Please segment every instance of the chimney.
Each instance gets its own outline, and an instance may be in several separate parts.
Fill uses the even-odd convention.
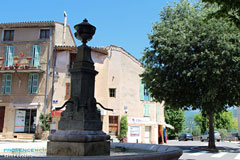
[[[63,44],[65,44],[66,31],[67,19],[67,14],[64,10],[64,20],[63,33]]]

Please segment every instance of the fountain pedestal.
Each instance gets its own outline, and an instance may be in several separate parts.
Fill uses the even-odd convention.
[[[72,69],[68,69],[71,75],[71,97],[64,105],[66,104],[66,110],[61,113],[61,118],[58,127],[58,131],[48,137],[49,141],[47,145],[47,155],[52,156],[87,156],[106,155],[110,155],[110,141],[109,143],[110,136],[102,131],[102,124],[100,116],[100,111],[98,111],[96,105],[96,101],[94,97],[94,91],[95,77],[98,72],[94,70],[94,63],[91,57],[91,48],[86,45],[87,41],[91,39],[95,32],[96,28],[88,23],[86,19],[81,23],[74,27],[77,31],[75,34],[76,38],[82,41],[83,44],[77,48],[77,54]]]

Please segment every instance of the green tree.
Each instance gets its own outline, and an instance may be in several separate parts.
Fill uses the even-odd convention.
[[[219,9],[215,11],[210,14],[210,17],[216,17],[218,18],[223,17],[229,19],[235,23],[240,30],[240,1],[238,0],[202,0],[203,2],[207,2],[211,4],[217,4],[219,7]]]
[[[145,69],[143,74],[141,75],[146,86],[150,91],[153,97],[159,102],[163,101],[172,107],[187,109],[200,109],[202,113],[208,116],[209,122],[209,139],[208,148],[216,148],[214,137],[214,121],[213,114],[225,110],[231,106],[238,106],[240,103],[240,48],[239,40],[240,36],[236,27],[221,19],[212,19],[205,21],[207,14],[214,9],[203,7],[200,3],[192,4],[184,0],[182,0],[178,3],[164,8],[160,15],[160,22],[153,23],[153,32],[149,35],[150,43],[150,47],[146,48],[143,56],[141,60]]]
[[[201,134],[201,130],[198,126],[196,127],[192,130],[192,134],[195,136],[200,136]]]
[[[216,114],[214,114],[214,119],[215,123],[214,124],[214,128],[218,130],[221,129],[225,129],[229,132],[234,129],[235,129],[236,125],[234,121],[236,120],[233,118],[233,114],[230,110],[229,112],[223,112]],[[200,127],[201,131],[201,133],[203,133],[208,130],[207,128],[209,121],[206,115],[199,114],[195,114],[194,116],[194,120],[197,126]]]
[[[195,114],[194,116],[194,120],[196,124],[196,127],[197,125],[200,129],[202,134],[206,131],[208,130],[208,124],[209,122],[207,117],[206,116],[202,116],[202,114]]]
[[[123,115],[121,118],[120,123],[120,132],[119,139],[122,140],[122,139],[127,137],[128,127],[127,115]]]
[[[175,137],[178,136],[179,133],[183,130],[184,126],[185,117],[184,116],[184,112],[180,109],[173,109],[169,107],[165,107],[164,113],[165,117],[165,120],[167,124],[171,124],[174,128],[175,129],[170,129],[166,132],[169,134],[167,134],[170,139]]]

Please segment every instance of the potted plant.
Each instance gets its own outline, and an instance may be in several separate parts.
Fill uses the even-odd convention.
[[[32,57],[27,57],[26,59],[28,60],[32,60]]]
[[[31,66],[32,69],[36,69],[38,67],[35,66]]]
[[[6,59],[4,57],[0,57],[1,62],[2,61]]]
[[[40,126],[42,131],[41,138],[42,139],[47,139],[48,135],[49,137],[50,131],[50,125],[52,121],[52,119],[51,114],[47,114],[41,113],[40,117],[39,118]]]
[[[10,69],[14,69],[14,66],[10,65],[9,68]]]
[[[14,60],[19,60],[19,57],[18,56],[14,56]]]
[[[119,138],[120,142],[127,142],[128,125],[127,116],[128,115],[123,115],[121,118],[120,123],[120,133]]]
[[[7,66],[4,67],[5,71],[6,70],[10,68]]]
[[[27,65],[25,65],[25,69],[29,69],[30,67]]]
[[[24,69],[24,66],[20,66],[20,69]]]
[[[18,69],[21,65],[18,63],[17,62],[14,66],[15,69]]]

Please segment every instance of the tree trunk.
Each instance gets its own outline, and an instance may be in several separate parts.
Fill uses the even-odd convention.
[[[208,148],[215,149],[216,147],[215,143],[214,130],[214,115],[212,111],[209,115],[209,139]]]

